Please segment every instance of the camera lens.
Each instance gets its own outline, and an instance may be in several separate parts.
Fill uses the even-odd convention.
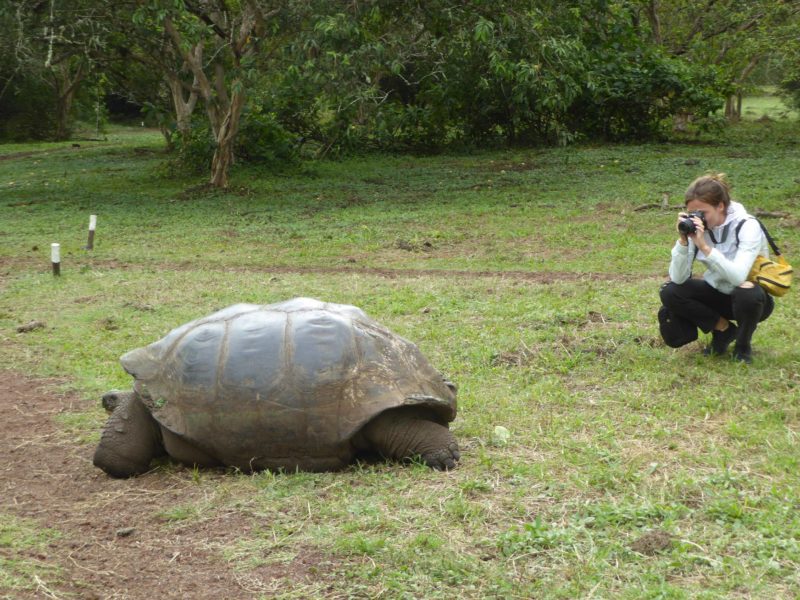
[[[696,225],[690,217],[686,217],[681,219],[678,224],[678,231],[686,235],[693,234],[696,230]]]

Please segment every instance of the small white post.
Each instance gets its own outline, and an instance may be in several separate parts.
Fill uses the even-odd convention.
[[[51,253],[52,271],[54,276],[60,276],[60,243],[51,243]]]
[[[88,250],[93,250],[93,245],[95,232],[97,219],[96,215],[90,215],[89,227],[88,238],[88,242],[86,248]]]

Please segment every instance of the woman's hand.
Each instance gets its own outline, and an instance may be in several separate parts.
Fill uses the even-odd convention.
[[[707,243],[704,236],[705,230],[705,226],[702,220],[696,216],[689,217],[688,213],[680,212],[676,222],[676,229],[680,235],[679,243],[682,245],[688,245],[688,239],[691,238],[697,248],[706,256],[710,253],[711,248]],[[695,232],[688,235],[682,232],[679,227],[680,222],[690,217],[695,226]]]
[[[696,216],[690,217],[695,225],[695,232],[689,235],[697,248],[707,257],[712,248],[708,244],[705,239],[705,225],[702,219]]]

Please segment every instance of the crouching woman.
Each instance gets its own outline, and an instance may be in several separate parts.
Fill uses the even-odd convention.
[[[729,186],[723,174],[703,176],[692,182],[685,194],[685,211],[679,214],[677,222],[679,237],[672,250],[669,271],[670,281],[662,286],[660,293],[663,306],[659,314],[661,334],[668,346],[678,347],[697,339],[697,329],[711,333],[711,343],[703,352],[709,355],[725,355],[733,342],[733,359],[747,363],[752,363],[751,340],[758,324],[770,316],[774,308],[774,300],[762,287],[746,280],[757,255],[769,256],[767,241],[758,221],[750,216],[741,204],[731,200]],[[707,267],[701,279],[692,278],[692,267],[696,260]]]

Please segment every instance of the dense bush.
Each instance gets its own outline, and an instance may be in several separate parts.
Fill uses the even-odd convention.
[[[500,0],[491,6],[478,0],[455,5],[433,2],[433,6],[406,3],[401,10],[388,1],[375,0],[359,5],[352,14],[320,14],[285,57],[292,64],[290,74],[273,85],[274,110],[281,122],[292,131],[297,124],[326,149],[347,150],[369,148],[435,150],[454,144],[462,145],[564,143],[577,137],[610,139],[653,138],[663,133],[675,114],[692,115],[693,123],[702,125],[720,108],[725,93],[714,71],[667,55],[643,37],[632,16],[621,4],[613,10],[604,2],[532,3],[519,0]]]
[[[16,141],[43,140],[52,138],[56,131],[57,126],[54,111],[55,102],[52,96],[52,90],[41,81],[33,78],[23,78],[17,77],[11,83],[6,92],[0,99],[0,140]]]
[[[293,135],[286,131],[276,120],[274,115],[257,111],[250,111],[243,116],[240,129],[237,135],[234,152],[235,159],[241,163],[275,164],[292,162],[296,157],[296,141]],[[173,166],[189,172],[204,173],[209,169],[216,146],[207,120],[200,113],[195,113],[189,135],[183,137],[179,132],[175,133],[177,152]]]
[[[625,54],[615,52],[594,56],[579,98],[569,108],[569,123],[571,128],[590,138],[612,140],[654,138],[673,128],[673,115],[692,115],[694,123],[700,127],[713,123],[712,115],[722,107],[723,101],[715,73],[712,69],[695,67],[650,50]]]
[[[255,162],[269,164],[292,162],[296,156],[296,137],[285,129],[276,119],[274,114],[254,110],[244,116],[242,126],[236,138],[235,155],[238,160],[245,162]]]
[[[780,85],[780,91],[782,96],[790,106],[799,111],[800,111],[800,66],[798,70],[787,75]]]

